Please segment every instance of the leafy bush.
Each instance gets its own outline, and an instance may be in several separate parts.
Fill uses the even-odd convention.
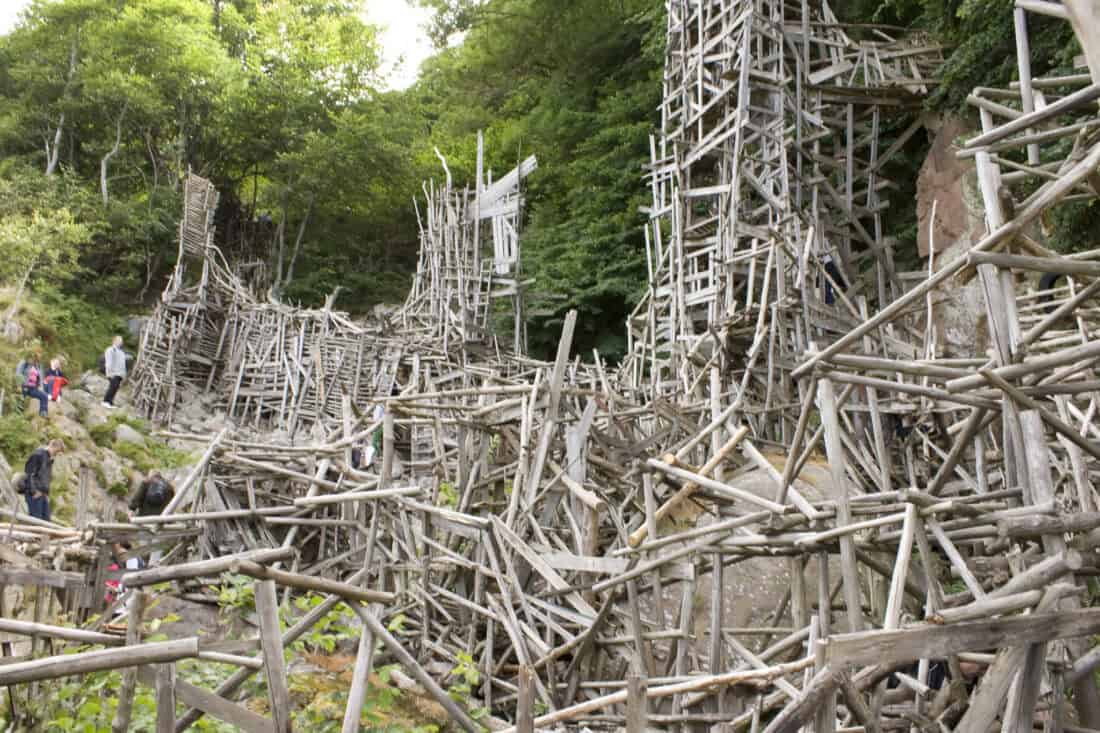
[[[43,442],[43,437],[35,427],[34,422],[31,418],[17,413],[10,413],[0,417],[0,451],[15,468],[17,461],[21,467],[23,461]]]

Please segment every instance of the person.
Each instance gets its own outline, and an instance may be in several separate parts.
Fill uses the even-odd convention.
[[[153,471],[141,484],[129,502],[129,507],[132,513],[136,512],[138,516],[148,516],[159,515],[175,496],[175,491],[171,484],[158,471]]]
[[[109,409],[115,409],[114,399],[121,384],[127,373],[126,368],[126,355],[122,348],[123,340],[122,336],[115,336],[111,346],[104,352],[105,372],[109,380],[109,385],[103,400],[103,406]]]
[[[39,414],[44,417],[48,415],[49,396],[42,389],[42,373],[38,356],[33,354],[22,362],[17,370],[22,375],[22,382],[21,387],[23,396],[39,400]]]
[[[50,400],[55,402],[60,401],[62,389],[69,382],[61,369],[62,363],[61,357],[56,357],[50,361],[50,365],[45,374],[44,384],[46,393],[49,395]]]
[[[128,571],[139,570],[145,567],[140,557],[130,554],[131,546],[130,542],[115,542],[112,547],[112,562],[107,569],[113,573],[124,570]],[[111,578],[106,581],[105,600],[108,605],[113,603],[124,594],[126,590],[119,579]],[[116,615],[121,615],[124,607],[122,603],[116,610]]]
[[[50,521],[49,491],[52,475],[53,459],[64,451],[64,443],[59,439],[53,439],[45,446],[34,451],[26,462],[24,477],[20,480],[19,491],[25,495],[28,507],[28,512],[33,518]]]

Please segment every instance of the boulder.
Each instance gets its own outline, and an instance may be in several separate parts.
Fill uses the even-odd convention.
[[[963,256],[985,233],[984,209],[973,166],[970,162],[957,159],[954,154],[954,140],[973,134],[960,118],[949,117],[941,120],[930,120],[928,124],[935,134],[932,146],[918,176],[917,185],[918,247],[921,257],[927,257],[930,250],[934,249],[934,269],[938,270],[958,257]],[[983,297],[978,277],[965,282],[953,281],[951,287],[938,289],[934,303],[933,320],[940,355],[947,357],[971,357],[984,355],[988,346],[988,329]],[[931,218],[935,203],[935,220]]]
[[[116,426],[114,433],[115,440],[120,442],[129,443],[141,446],[145,446],[146,442],[145,437],[135,429],[126,423],[121,423]]]
[[[56,406],[51,406],[50,421],[58,431],[69,438],[72,442],[79,443],[91,440],[90,435],[84,426],[60,408]]]
[[[973,133],[961,118],[948,117],[941,119],[930,119],[927,124],[935,133],[931,147],[918,173],[917,186],[918,250],[921,257],[927,257],[933,245],[937,254],[944,252],[972,230],[974,214],[966,192],[968,176],[973,177],[973,166],[967,161],[957,159],[954,153],[954,141]],[[936,210],[935,222],[929,227],[934,203]]]
[[[79,385],[93,396],[102,396],[107,390],[109,383],[106,377],[94,371],[87,371],[81,377],[79,381]]]

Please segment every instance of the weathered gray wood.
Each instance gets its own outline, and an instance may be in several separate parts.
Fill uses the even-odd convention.
[[[235,559],[232,563],[230,570],[262,580],[271,580],[281,585],[304,590],[335,594],[346,600],[352,600],[364,603],[392,603],[395,599],[395,594],[366,589],[346,583],[266,567],[254,561],[245,559]]]
[[[278,618],[278,603],[275,582],[271,580],[257,580],[254,584],[254,594],[260,625],[261,641],[270,708],[272,713],[273,729],[276,733],[290,733],[292,726],[290,714],[290,695],[286,675],[286,668],[283,653],[284,646]]]
[[[1037,614],[977,622],[966,622],[943,626],[914,627],[893,631],[873,631],[836,635],[818,642],[824,646],[829,663],[850,666],[899,663],[924,658],[940,658],[965,651],[1021,645],[1062,638],[1091,635],[1100,627],[1100,609],[1084,609],[1070,612]]]
[[[141,587],[169,581],[219,575],[232,570],[235,562],[250,561],[258,563],[269,562],[291,558],[295,555],[295,549],[285,548],[259,550],[221,557],[215,559],[129,572],[122,576],[122,583],[128,587]]]
[[[74,676],[127,667],[170,662],[197,656],[199,649],[196,637],[171,641],[142,644],[115,649],[85,652],[48,657],[31,661],[10,664],[0,667],[0,687],[68,676]]]
[[[176,700],[174,687],[175,683],[175,668],[173,664],[160,664],[155,666],[156,718],[156,733],[173,733],[175,721],[175,708]]]
[[[532,733],[534,729],[534,685],[533,672],[529,666],[520,664],[517,683],[516,720],[515,730],[519,733]]]
[[[133,698],[136,682],[137,668],[129,668],[123,671],[117,708],[112,723],[112,733],[124,733],[129,730],[132,713]],[[142,622],[146,601],[146,595],[141,591],[131,591],[127,606],[127,623],[126,644],[133,647],[141,642]]]

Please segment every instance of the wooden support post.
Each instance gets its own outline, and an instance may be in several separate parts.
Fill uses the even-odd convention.
[[[517,685],[516,729],[517,733],[534,733],[534,714],[533,710],[534,698],[534,673],[529,665],[520,665],[518,674]]]
[[[175,668],[174,664],[160,664],[155,666],[156,718],[156,733],[173,733],[175,720]]]
[[[626,718],[626,733],[645,733],[648,719],[648,706],[646,694],[647,682],[646,678],[639,674],[637,670],[633,670],[627,680],[628,692]]]
[[[375,640],[374,635],[365,624],[361,627],[359,647],[353,672],[342,727],[342,733],[358,733],[360,729],[360,718],[372,668]],[[368,608],[367,613],[371,614],[375,613],[376,609]]]
[[[112,733],[125,733],[129,730],[132,712],[133,697],[136,684],[137,668],[129,668],[123,672],[118,704],[112,724]],[[127,606],[127,626],[126,641],[127,645],[132,646],[139,644],[141,640],[142,617],[144,612],[146,597],[142,591],[132,589]]]
[[[257,613],[259,617],[265,676],[267,681],[269,701],[275,733],[291,733],[292,723],[290,715],[290,698],[285,665],[283,640],[278,617],[278,602],[275,582],[271,580],[262,580],[254,582],[254,590]]]
[[[846,471],[847,462],[842,444],[834,390],[831,382],[827,377],[818,380],[818,397],[822,423],[825,433],[826,450],[837,504],[837,526],[842,527],[852,522],[849,500],[849,481]],[[863,625],[861,598],[853,537],[845,535],[839,538],[844,599],[847,607],[848,628],[853,632],[862,631]]]

